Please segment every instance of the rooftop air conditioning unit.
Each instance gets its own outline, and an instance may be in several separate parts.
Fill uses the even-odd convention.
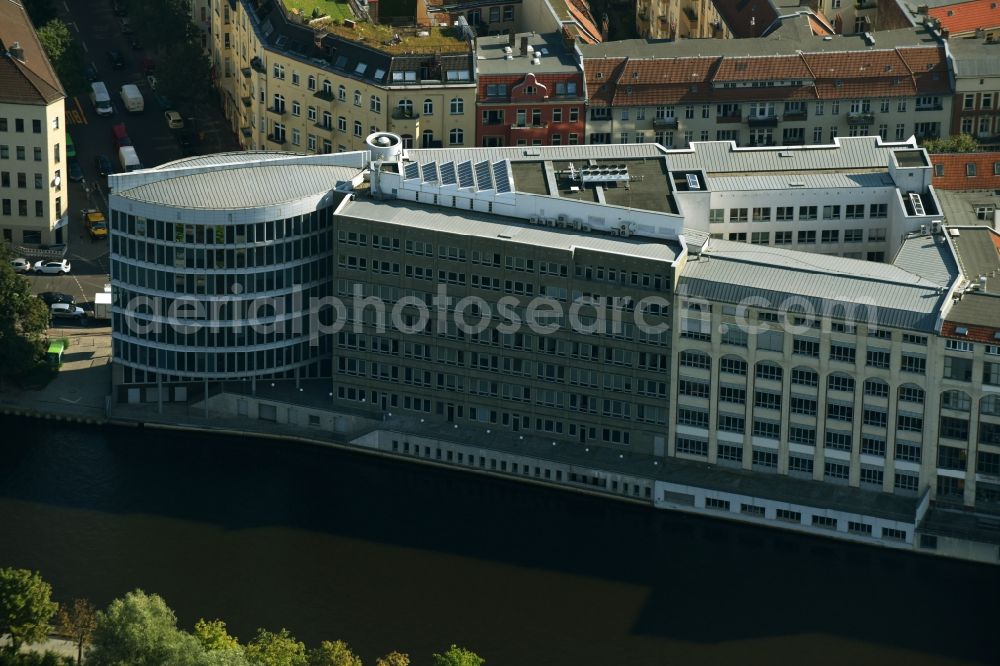
[[[530,216],[528,220],[530,224],[536,225],[540,223],[540,218],[536,216]]]
[[[931,229],[933,234],[938,234],[941,230],[941,226],[940,222],[936,221],[935,221],[931,223]]]
[[[926,236],[927,234],[927,225],[923,224],[921,225],[920,226],[920,235],[922,236]]]

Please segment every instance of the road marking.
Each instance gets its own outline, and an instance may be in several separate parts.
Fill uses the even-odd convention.
[[[81,116],[78,111],[71,109],[67,112],[67,116],[70,124],[75,124],[79,125],[81,124],[85,124],[85,120]]]
[[[86,115],[82,106],[80,103],[79,98],[74,96],[74,102],[82,119],[82,124],[88,124],[88,121],[86,119]]]
[[[65,397],[60,397],[60,400],[64,401],[71,404],[78,404],[82,398],[82,396],[75,399],[76,400],[71,400]]]
[[[63,4],[66,12],[68,15],[70,12],[68,5],[64,0]]]
[[[89,50],[87,46],[85,41],[81,40],[81,45],[84,51],[89,54]]]

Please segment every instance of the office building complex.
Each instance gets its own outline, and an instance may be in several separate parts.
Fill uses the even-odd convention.
[[[657,144],[406,149],[400,136],[378,132],[366,138],[367,151],[307,157],[269,152],[192,158],[111,179],[116,398],[120,400],[185,399],[207,381],[253,381],[254,376],[330,378],[322,401],[330,412],[371,414],[379,424],[358,444],[493,470],[526,474],[652,501],[656,506],[710,512],[889,545],[952,552],[959,542],[978,542],[975,558],[996,560],[995,545],[970,516],[1000,511],[1000,433],[997,299],[991,282],[1000,266],[1000,236],[990,225],[945,225],[928,155],[913,143],[855,136],[822,146],[766,148],[711,142],[671,151]],[[515,449],[486,456],[476,432],[514,438]],[[161,335],[146,328],[157,321],[183,327]],[[153,312],[146,299],[175,305],[173,313]],[[574,451],[596,462],[569,464]],[[628,462],[647,460],[643,473]],[[549,454],[530,448],[539,439]]]
[[[68,162],[64,105],[65,93],[39,41],[24,6],[18,0],[1,0],[0,5],[0,229],[2,240],[20,252],[36,250],[41,246],[64,243],[64,227],[67,221],[64,209],[67,199],[63,179],[68,173]]]

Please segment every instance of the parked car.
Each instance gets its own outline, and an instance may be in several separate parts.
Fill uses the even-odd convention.
[[[71,269],[71,264],[68,260],[65,259],[61,260],[42,260],[35,263],[33,269],[36,273],[49,274],[68,274]]]
[[[26,273],[32,269],[32,264],[29,260],[22,258],[18,258],[11,261],[11,265],[13,269],[16,273]]]
[[[116,49],[107,50],[107,57],[113,69],[123,69],[125,65],[124,59],[120,51]]]
[[[173,110],[169,110],[164,113],[164,116],[170,129],[184,129],[184,120],[178,112]]]
[[[83,68],[83,73],[88,82],[94,82],[100,79],[99,73],[93,63],[89,63]]]
[[[104,155],[97,155],[95,158],[95,168],[98,176],[105,177],[114,172],[114,168],[110,158]]]
[[[84,178],[82,168],[78,160],[74,158],[68,160],[68,176],[71,182],[81,182]]]
[[[146,77],[149,86],[151,90],[155,91],[157,88],[157,80],[156,76],[152,74],[148,74]]]
[[[50,305],[50,312],[53,318],[71,319],[78,322],[82,321],[85,316],[85,311],[79,307],[71,304],[61,303],[54,303]]]
[[[62,303],[71,305],[75,305],[75,298],[72,296],[64,293],[56,292],[43,292],[38,294],[39,298],[44,301],[47,305],[51,305],[55,303]]]

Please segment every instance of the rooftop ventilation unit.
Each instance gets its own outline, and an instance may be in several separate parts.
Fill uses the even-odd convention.
[[[627,182],[631,179],[628,173],[627,165],[621,164],[619,165],[585,166],[576,172],[575,178],[581,182],[586,183],[613,182]]]
[[[914,193],[909,193],[909,198],[913,208],[914,213],[912,214],[919,216],[923,216],[926,214],[921,197],[918,193],[912,192]]]

